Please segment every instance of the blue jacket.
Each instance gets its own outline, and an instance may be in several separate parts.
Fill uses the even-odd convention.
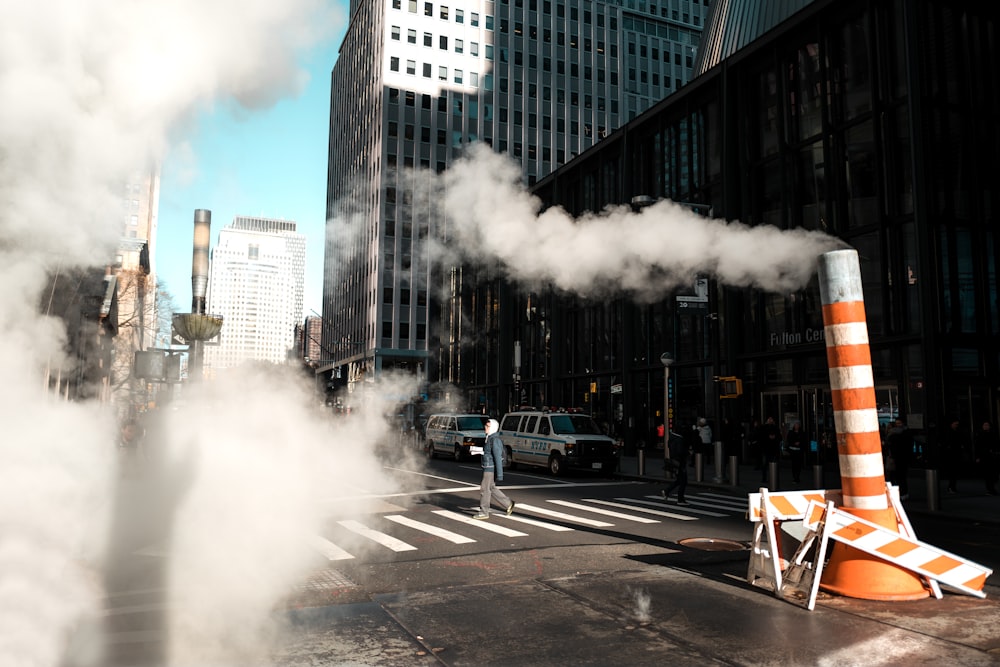
[[[484,445],[484,451],[481,457],[483,471],[494,471],[496,481],[503,481],[503,444],[497,433],[493,433],[486,437]]]

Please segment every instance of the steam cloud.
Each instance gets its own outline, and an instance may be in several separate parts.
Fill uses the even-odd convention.
[[[1,296],[0,399],[5,434],[0,444],[0,625],[0,653],[5,664],[39,667],[62,664],[69,654],[65,646],[83,619],[103,606],[103,561],[114,548],[111,532],[122,508],[116,506],[115,416],[107,405],[63,402],[44,387],[45,368],[71,373],[61,322],[46,315],[42,293],[50,276],[79,267],[102,267],[113,259],[121,230],[122,187],[131,171],[159,163],[169,149],[186,151],[180,138],[199,112],[219,103],[238,112],[265,107],[301,89],[305,76],[295,68],[295,51],[329,34],[342,19],[322,0],[178,0],[171,2],[96,0],[44,0],[40,3],[5,3],[0,28],[0,281],[5,287]],[[280,539],[307,533],[315,517],[302,497],[316,490],[313,477],[296,478],[300,469],[330,470],[330,455],[374,436],[371,423],[356,432],[334,432],[296,407],[288,382],[245,381],[239,392],[205,396],[201,412],[165,416],[161,438],[163,470],[175,472],[184,485],[163,492],[180,518],[174,527],[173,595],[190,614],[171,618],[171,656],[189,661],[212,647],[214,658],[224,654],[224,642],[206,636],[220,628],[198,620],[230,617],[256,627],[266,597],[289,583],[299,563],[274,549],[253,526],[267,527]],[[253,599],[237,594],[212,554],[226,553],[250,540],[276,574],[257,582]],[[368,460],[343,456],[341,475],[354,471],[356,480],[381,479]],[[101,665],[99,650],[77,646],[72,658]],[[197,515],[225,523],[209,541]],[[234,409],[233,397],[253,410],[251,417]],[[302,443],[326,443],[326,450],[314,451]],[[287,400],[273,399],[274,391],[286,390]],[[233,613],[233,604],[243,604],[244,614]],[[188,603],[197,587],[199,604]]]
[[[774,292],[787,292],[804,286],[815,272],[819,255],[844,246],[840,240],[820,232],[799,229],[783,230],[767,225],[754,226],[705,218],[666,199],[636,213],[622,205],[576,219],[557,206],[543,211],[541,202],[521,185],[519,168],[511,160],[484,147],[475,147],[442,177],[429,200],[439,202],[447,224],[445,244],[435,250],[441,261],[499,261],[510,277],[531,286],[552,285],[561,290],[584,296],[603,296],[622,291],[640,300],[660,299],[679,286],[690,287],[696,274],[708,274],[729,286],[751,286]]]

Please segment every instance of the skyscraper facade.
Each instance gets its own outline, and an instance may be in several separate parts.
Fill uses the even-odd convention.
[[[361,0],[352,3],[352,19],[332,76],[327,210],[328,224],[323,300],[324,346],[336,358],[321,371],[354,383],[387,368],[402,368],[434,378],[451,379],[458,364],[448,346],[458,324],[450,314],[461,312],[448,302],[461,296],[461,270],[428,265],[425,246],[428,237],[447,239],[447,230],[418,196],[420,180],[443,171],[471,144],[484,143],[520,162],[526,183],[533,183],[604,138],[609,132],[683,85],[690,78],[708,1],[674,0],[659,3],[534,0],[473,1]]]
[[[246,361],[285,363],[294,344],[295,329],[302,316],[305,266],[305,236],[296,232],[296,222],[269,218],[237,216],[230,225],[220,231],[217,244],[212,252],[208,291],[208,308],[211,313],[225,318],[217,345],[206,345],[205,364],[214,371],[235,366]]]

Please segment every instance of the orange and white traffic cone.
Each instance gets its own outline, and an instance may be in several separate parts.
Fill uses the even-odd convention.
[[[819,281],[842,486],[844,511],[898,532],[897,516],[887,496],[871,359],[858,254],[853,248],[826,253],[819,258]],[[919,577],[907,570],[838,542],[833,547],[821,580],[823,590],[851,597],[875,600],[909,600],[923,598],[929,594]]]

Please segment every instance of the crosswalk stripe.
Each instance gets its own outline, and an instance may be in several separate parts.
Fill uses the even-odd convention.
[[[692,507],[687,506],[685,507],[676,507],[677,511],[688,512],[707,516],[718,517],[725,517],[729,515],[721,513],[713,512]],[[669,507],[673,508],[676,506],[671,506],[664,502],[660,496],[655,496],[651,495],[646,498],[660,498],[659,502],[653,502],[641,499],[635,499],[634,502],[660,507]]]
[[[385,515],[385,519],[440,537],[456,544],[474,543],[476,540],[433,525],[421,522],[402,515]]]
[[[693,495],[688,495],[687,499],[689,502],[693,500],[710,503],[717,507],[745,513],[747,509],[747,501],[744,499],[735,499],[730,496],[722,496],[715,494],[700,493]]]
[[[563,500],[548,500],[548,502],[559,505],[621,519],[631,521],[642,523],[659,523],[658,520],[634,516],[608,510],[601,509]],[[590,499],[584,499],[590,502],[594,502]]]
[[[436,510],[432,513],[443,517],[490,531],[510,537],[526,537],[528,534],[486,521],[475,520],[467,516],[447,510]]]
[[[716,498],[724,501],[731,502],[745,508],[747,503],[745,498],[740,498],[729,495],[710,492],[699,492],[696,496],[703,497],[707,497]]]
[[[620,503],[595,499],[588,499],[588,502],[596,503],[609,506],[622,508],[653,515],[666,517],[674,519],[695,521],[699,519],[688,515],[676,514],[669,512],[631,505],[626,503],[635,501],[630,498],[616,498],[616,500],[625,501]]]
[[[354,556],[333,543],[319,536],[313,536],[311,543],[316,550],[330,561],[352,559]]]
[[[522,511],[526,510],[576,523],[580,523],[594,527],[610,527],[615,524],[585,518],[559,512],[531,505],[518,503],[516,509]]]
[[[418,548],[383,533],[369,528],[357,521],[353,520],[342,520],[337,522],[349,530],[378,543],[397,552],[415,550]]]
[[[523,516],[516,515],[516,513],[509,516],[505,516],[503,520],[509,520],[527,524],[530,525],[557,532],[571,532],[575,530],[574,528],[551,523]],[[518,504],[518,509],[520,509],[522,505]]]

